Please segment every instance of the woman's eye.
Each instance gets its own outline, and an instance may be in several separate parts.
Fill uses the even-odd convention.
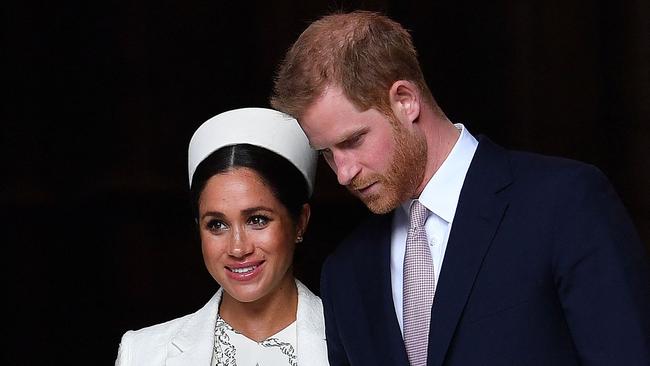
[[[254,215],[256,216],[252,216],[249,220],[249,224],[250,224],[257,227],[264,227],[268,224],[269,220],[269,218],[265,216],[259,215]]]
[[[210,220],[206,225],[207,229],[212,232],[218,232],[222,231],[226,229],[226,226],[222,221],[218,220]]]

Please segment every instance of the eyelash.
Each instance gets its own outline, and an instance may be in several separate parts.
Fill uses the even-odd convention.
[[[265,228],[271,220],[270,218],[264,215],[254,215],[247,219],[247,224],[254,226],[255,229]],[[223,221],[215,219],[211,219],[213,220],[208,221],[206,225],[207,230],[211,232],[219,232],[227,229],[227,225]]]
[[[362,134],[358,134],[360,135],[355,135],[345,142],[346,147],[354,147],[358,145],[360,143],[363,136]]]
[[[221,220],[218,220],[214,219],[207,222],[206,227],[209,231],[214,232],[222,231],[226,226]],[[221,227],[216,227],[219,226]]]
[[[259,228],[262,228],[267,226],[270,221],[271,221],[269,217],[262,215],[254,215],[247,220],[247,223],[250,223],[255,226]]]

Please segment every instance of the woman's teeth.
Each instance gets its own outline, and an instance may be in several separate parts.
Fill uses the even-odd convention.
[[[230,270],[231,271],[235,273],[247,273],[253,271],[258,266],[248,266],[250,267],[234,268],[229,268]]]

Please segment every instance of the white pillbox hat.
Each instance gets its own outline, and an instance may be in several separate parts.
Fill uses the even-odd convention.
[[[264,108],[242,108],[224,112],[213,117],[202,124],[195,132],[190,141],[188,155],[189,185],[198,165],[211,154],[222,147],[239,144],[249,144],[267,149],[283,157],[289,161],[302,173],[308,183],[309,195],[313,193],[314,183],[317,161],[317,153],[310,146],[307,138],[295,119],[288,115],[275,110]]]

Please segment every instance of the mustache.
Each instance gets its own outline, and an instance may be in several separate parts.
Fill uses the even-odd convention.
[[[351,191],[358,191],[365,188],[374,183],[381,181],[381,176],[377,174],[372,174],[371,176],[365,177],[357,177],[352,180],[346,187]]]

